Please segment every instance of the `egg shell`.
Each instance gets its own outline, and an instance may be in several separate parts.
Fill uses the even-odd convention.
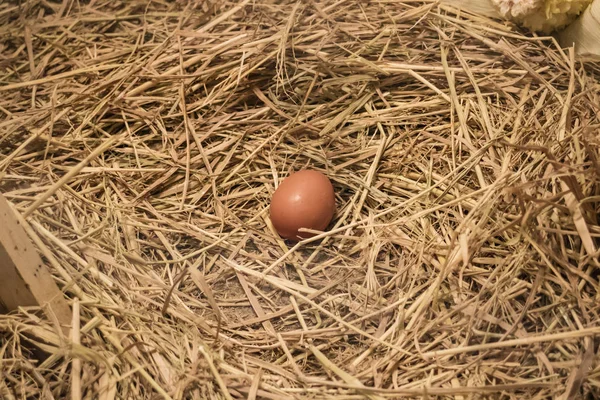
[[[273,195],[270,207],[270,216],[272,224],[281,237],[292,240],[297,240],[312,237],[312,233],[298,231],[302,228],[324,231],[331,221],[335,212],[335,200],[334,189],[329,179],[323,173],[313,170],[305,169],[292,174],[283,180]]]

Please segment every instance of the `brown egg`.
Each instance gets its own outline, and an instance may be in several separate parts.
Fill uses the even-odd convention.
[[[335,200],[333,187],[329,179],[320,172],[312,170],[302,170],[288,176],[279,186],[273,195],[270,207],[270,216],[272,224],[282,238],[298,240],[314,236],[308,232],[298,232],[300,228],[304,228],[322,231],[328,226],[332,219],[335,211]]]

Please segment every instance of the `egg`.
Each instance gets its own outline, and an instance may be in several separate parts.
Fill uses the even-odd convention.
[[[272,196],[270,207],[270,218],[273,226],[281,237],[292,240],[299,240],[312,237],[312,233],[298,231],[302,228],[324,231],[331,222],[335,212],[335,200],[334,189],[330,180],[322,173],[314,170],[306,169],[291,174],[283,180]]]

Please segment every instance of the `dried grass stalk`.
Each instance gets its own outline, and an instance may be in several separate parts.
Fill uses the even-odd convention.
[[[433,1],[328,1],[210,2],[26,2],[0,5],[0,190],[21,213],[20,219],[66,296],[74,302],[74,334],[67,338],[37,309],[23,309],[0,317],[0,397],[4,398],[197,399],[501,398],[506,399],[600,397],[600,370],[594,346],[599,335],[598,282],[600,179],[599,64],[578,62],[572,49],[560,49],[552,38],[528,36],[487,17]],[[295,245],[280,240],[268,219],[268,203],[274,189],[290,171],[305,167],[326,171],[335,185],[339,209],[329,231]],[[50,357],[36,362],[24,340],[33,334]]]

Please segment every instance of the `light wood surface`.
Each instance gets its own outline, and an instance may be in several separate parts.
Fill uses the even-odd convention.
[[[15,215],[13,210],[3,195],[0,193],[0,307],[7,311],[12,311],[21,306],[49,306],[47,311],[53,314],[50,318],[57,318],[62,327],[63,331],[67,331],[71,318],[71,312],[63,294],[59,289],[49,271],[43,263],[36,249]]]
[[[600,0],[594,0],[592,3],[580,17],[561,32],[558,34],[559,43],[564,47],[571,47],[575,43],[575,53],[580,56],[585,56],[595,58],[600,58]]]

